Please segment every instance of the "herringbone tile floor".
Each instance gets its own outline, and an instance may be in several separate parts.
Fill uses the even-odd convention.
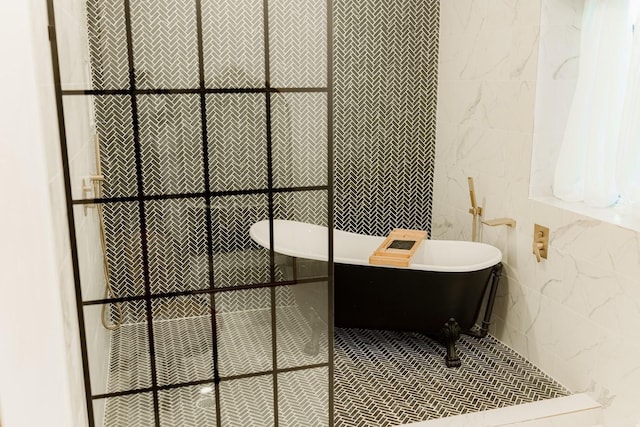
[[[421,334],[336,328],[334,362],[335,426],[340,427],[391,426],[563,396],[569,393],[520,356],[491,337],[480,339],[463,336],[458,344],[463,367],[449,370],[444,364],[445,347]],[[154,322],[156,362],[160,386],[209,378],[212,374],[211,321],[207,316]],[[238,375],[269,370],[272,365],[270,318],[269,309],[218,314],[218,338],[224,344],[218,352],[222,376]],[[278,374],[279,426],[327,426],[328,372],[326,367]],[[220,387],[220,414],[223,426],[261,427],[273,425],[273,386],[271,374],[221,382]],[[139,379],[150,375],[148,345],[144,324],[130,324],[113,334],[109,391],[125,391],[149,383]],[[162,389],[158,395],[161,426],[201,427],[215,425],[216,410],[212,384]],[[327,336],[322,336],[319,355],[311,357],[302,351],[311,330],[296,306],[277,307],[278,366],[286,368],[327,362]],[[106,402],[105,427],[154,426],[153,400],[151,392],[111,398]]]
[[[462,336],[457,344],[463,367],[455,369],[446,368],[444,361],[445,348],[437,342],[417,333],[347,329],[338,329],[335,335],[335,370],[334,387],[336,407],[335,414],[335,427],[395,426],[418,421],[445,417],[564,396],[569,392],[512,350],[491,337],[480,339]]]

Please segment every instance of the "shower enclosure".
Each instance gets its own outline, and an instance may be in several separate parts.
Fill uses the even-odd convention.
[[[312,286],[328,308],[327,318],[332,319],[332,263],[311,277],[291,281],[275,264],[273,251],[260,248],[249,238],[249,226],[262,219],[291,219],[333,227],[332,139],[331,2],[320,0],[47,0],[65,179],[89,426],[332,426],[333,331],[331,322],[323,326],[318,353],[305,351],[311,329],[292,297],[294,286]],[[332,237],[327,234],[327,246],[332,254]]]

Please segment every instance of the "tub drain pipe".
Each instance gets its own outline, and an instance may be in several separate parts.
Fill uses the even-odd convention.
[[[493,268],[490,280],[491,280],[488,299],[482,323],[480,327],[475,326],[465,334],[478,338],[483,338],[487,336],[490,324],[491,324],[491,318],[499,282],[502,275],[503,267],[503,263],[499,263]]]

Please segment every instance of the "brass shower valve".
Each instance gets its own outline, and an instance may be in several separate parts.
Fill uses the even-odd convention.
[[[534,233],[533,248],[533,253],[536,257],[537,262],[541,262],[542,259],[547,259],[548,254],[549,242],[549,228],[542,226],[538,224],[534,224]]]

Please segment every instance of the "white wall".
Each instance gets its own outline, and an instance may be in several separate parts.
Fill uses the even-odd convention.
[[[0,175],[3,207],[0,214],[2,265],[0,272],[0,343],[0,400],[2,404],[2,422],[5,427],[48,425],[65,427],[86,425],[86,419],[71,268],[70,262],[63,188],[59,168],[57,122],[48,41],[45,1],[32,0],[28,2],[0,2],[0,27],[3,35],[0,39],[0,54],[4,60],[0,72],[0,133]]]
[[[569,0],[448,0],[441,2],[441,31],[433,234],[434,238],[469,239],[471,227],[466,177],[474,176],[480,205],[485,207],[485,219],[507,216],[517,219],[516,230],[483,227],[483,241],[496,245],[503,251],[506,276],[502,281],[496,306],[492,333],[575,392],[585,391],[603,404],[606,426],[631,426],[640,420],[640,407],[636,404],[640,393],[640,346],[637,339],[640,323],[640,234],[529,200],[529,193],[536,96],[538,48],[545,58],[549,33],[555,31],[571,33],[582,2]],[[551,227],[550,258],[538,265],[532,253],[533,223]],[[548,87],[570,86],[571,75],[544,69],[555,65],[545,59],[540,75]],[[559,112],[567,108],[566,90],[538,91],[538,96],[553,96]],[[561,130],[549,124],[548,132],[558,134]]]

